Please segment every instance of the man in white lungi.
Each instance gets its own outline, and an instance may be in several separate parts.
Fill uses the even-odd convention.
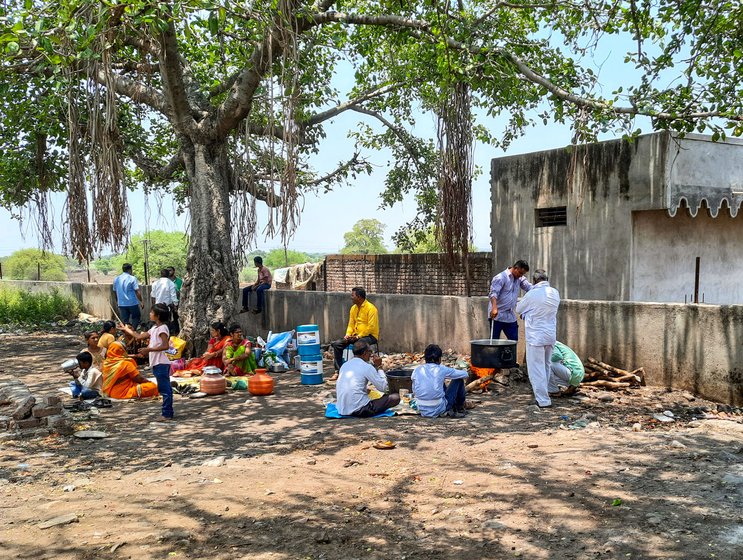
[[[533,287],[520,301],[516,307],[516,313],[522,316],[525,322],[526,346],[526,356],[529,379],[531,383],[537,406],[544,408],[553,406],[548,391],[548,385],[551,373],[551,359],[556,338],[556,316],[560,301],[559,291],[549,285],[547,272],[542,269],[537,269],[533,277]]]

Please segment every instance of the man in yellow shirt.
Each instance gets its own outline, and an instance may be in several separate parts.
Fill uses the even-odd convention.
[[[364,340],[369,344],[377,344],[379,335],[378,313],[376,307],[367,300],[364,288],[355,286],[351,291],[351,296],[353,304],[350,310],[348,326],[344,338],[331,343],[334,353],[335,374],[329,380],[334,381],[338,379],[338,373],[343,361],[343,352],[345,348],[359,340]]]

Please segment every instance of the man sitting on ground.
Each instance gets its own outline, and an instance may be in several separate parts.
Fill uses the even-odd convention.
[[[378,313],[376,307],[367,300],[364,288],[355,286],[351,291],[352,306],[349,313],[349,320],[346,333],[343,339],[337,340],[331,343],[334,353],[334,359],[335,373],[328,381],[334,381],[338,379],[340,367],[343,361],[343,351],[350,345],[359,340],[363,340],[370,344],[377,344],[379,335]]]
[[[73,378],[69,385],[72,392],[72,397],[83,399],[92,399],[98,397],[102,386],[102,374],[100,370],[93,366],[93,358],[90,352],[84,351],[75,356],[81,371],[79,373],[74,370],[68,372]]]
[[[368,362],[372,354],[369,344],[364,340],[359,340],[353,344],[354,357],[341,366],[336,388],[338,412],[342,415],[362,418],[375,416],[399,404],[400,400],[399,394],[395,393],[383,396],[377,399],[371,400],[368,395],[367,386],[369,382],[380,392],[386,391],[388,386],[385,374],[380,368],[382,362],[380,356],[373,356],[373,365]]]
[[[465,380],[470,376],[468,372],[441,365],[442,350],[438,345],[432,344],[427,346],[424,352],[425,365],[417,366],[412,375],[412,386],[420,416],[431,417],[446,417],[461,418],[465,416]],[[451,380],[447,388],[444,382],[445,378]]]
[[[574,394],[577,390],[585,375],[585,370],[581,361],[572,349],[560,342],[556,341],[552,352],[550,368],[550,377],[548,386],[549,396],[568,396]]]

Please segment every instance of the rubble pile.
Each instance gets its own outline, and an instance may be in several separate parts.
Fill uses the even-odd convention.
[[[9,438],[42,435],[54,432],[64,435],[70,435],[74,430],[72,419],[67,411],[63,408],[60,396],[54,395],[34,396],[22,381],[12,378],[2,378],[0,382],[0,433]]]

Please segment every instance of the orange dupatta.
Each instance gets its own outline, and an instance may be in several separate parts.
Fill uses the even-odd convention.
[[[139,373],[135,360],[129,357],[123,344],[119,342],[113,342],[109,345],[103,365],[103,380],[102,391],[105,396],[118,399],[126,399],[158,396],[157,385],[151,382],[139,383],[134,382]]]

